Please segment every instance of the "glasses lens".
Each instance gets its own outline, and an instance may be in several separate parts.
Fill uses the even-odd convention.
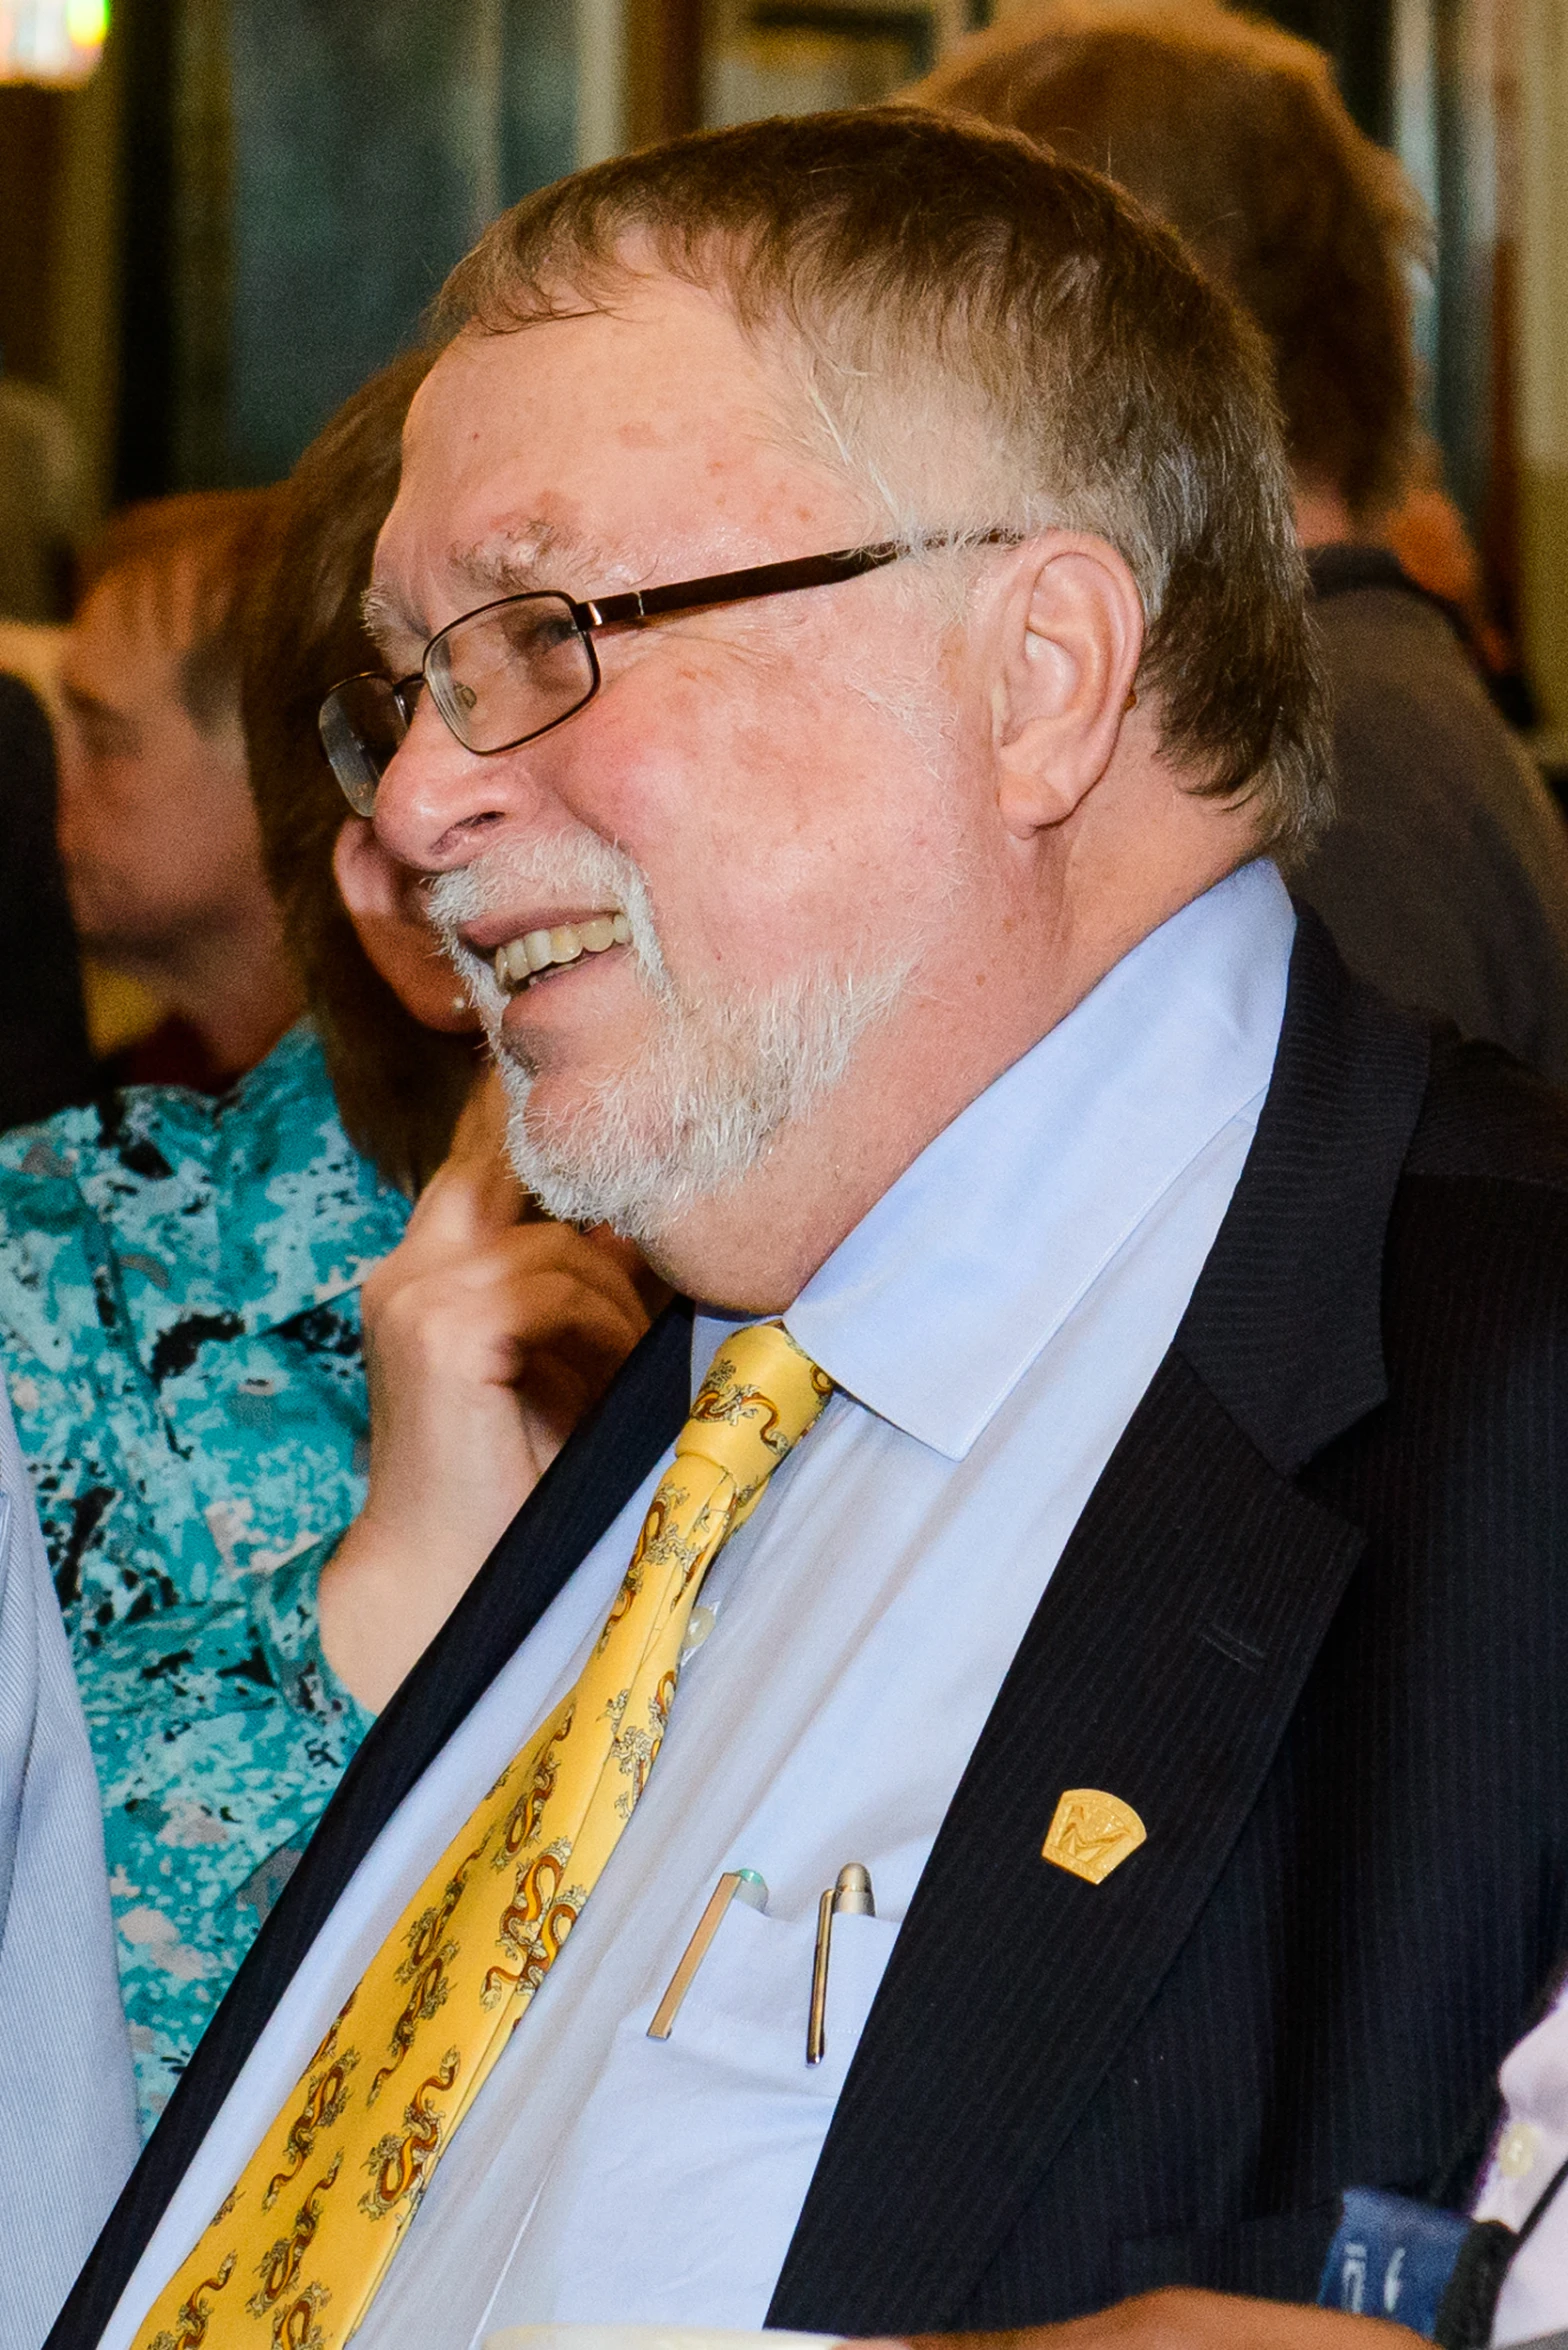
[[[558,723],[590,699],[597,683],[592,654],[565,596],[538,594],[512,598],[453,623],[433,641],[426,654],[425,676],[441,714],[461,744],[480,754],[505,749]]]
[[[380,778],[407,733],[407,722],[396,689],[386,678],[368,674],[345,680],[328,695],[319,712],[318,725],[323,746],[336,778],[353,810],[366,818],[373,813]]]

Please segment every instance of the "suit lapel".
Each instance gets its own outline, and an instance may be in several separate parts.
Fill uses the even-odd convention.
[[[1361,1545],[1356,1531],[1281,1483],[1182,1361],[1167,1357],[1063,1554],[943,1824],[863,2035],[768,2315],[772,2325],[857,2334],[939,2329],[961,2307],[1181,1948],[1245,1820]],[[1044,1862],[1041,1845],[1060,1795],[1075,1786],[1102,1789],[1133,1804],[1149,1841],[1097,1887]]]
[[[1391,1199],[1426,1085],[1427,1036],[1350,983],[1319,925],[1303,915],[1274,1079],[1243,1178],[1172,1348],[1111,1459],[1058,1565],[977,1746],[926,1867],[850,2072],[768,2314],[774,2326],[864,2334],[938,2328],[958,2313],[1181,1950],[1246,1820],[1361,1549],[1361,1535],[1288,1481],[1300,1464],[1383,1398],[1379,1276]],[[1043,1861],[1041,1846],[1059,1796],[1070,1787],[1102,1788],[1134,1805],[1149,1841],[1098,1887]]]
[[[276,2003],[377,1834],[678,1433],[690,1406],[692,1308],[679,1300],[656,1323],[595,1411],[580,1425],[438,1635],[369,1733],[200,2044],[50,2338],[49,2350],[70,2350],[100,2333],[139,2254]]]

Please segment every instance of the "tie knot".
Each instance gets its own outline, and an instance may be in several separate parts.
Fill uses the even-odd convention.
[[[676,1456],[697,1455],[728,1471],[736,1485],[738,1503],[746,1504],[816,1421],[832,1391],[832,1380],[799,1348],[777,1320],[741,1328],[719,1346],[676,1444]]]

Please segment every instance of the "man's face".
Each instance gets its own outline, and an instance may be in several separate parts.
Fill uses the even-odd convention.
[[[376,826],[396,856],[451,878],[436,893],[479,968],[525,935],[629,917],[639,936],[489,994],[503,1056],[520,1070],[522,1169],[560,1213],[604,1213],[646,1233],[702,1185],[745,1170],[776,1129],[844,1079],[862,1035],[930,1015],[975,924],[996,922],[995,849],[965,777],[968,739],[984,726],[945,652],[951,632],[904,565],[851,582],[600,634],[601,692],[579,715],[517,750],[479,758],[457,744],[426,697],[381,787]],[[399,498],[377,552],[376,583],[391,674],[413,669],[429,634],[511,588],[554,587],[581,598],[852,546],[875,534],[874,519],[844,482],[790,444],[786,395],[716,301],[657,278],[608,313],[574,316],[508,336],[463,339],[439,363],[414,404]],[[701,1147],[727,1121],[735,1144],[726,1167]],[[639,1202],[628,1168],[641,1152],[650,1179]]]
[[[221,927],[244,893],[258,888],[259,847],[237,720],[208,735],[196,726],[178,695],[180,643],[170,643],[148,583],[134,574],[108,576],[89,597],[68,636],[62,683],[66,714],[60,733],[59,841],[74,918],[84,946],[148,973],[196,932]]]

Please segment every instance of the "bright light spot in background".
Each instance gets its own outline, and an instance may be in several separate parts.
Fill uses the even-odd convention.
[[[109,0],[0,0],[0,82],[72,83],[86,79],[98,63],[109,20]]]
[[[109,15],[108,0],[67,0],[66,25],[68,37],[74,46],[84,49],[100,48],[107,32]]]

